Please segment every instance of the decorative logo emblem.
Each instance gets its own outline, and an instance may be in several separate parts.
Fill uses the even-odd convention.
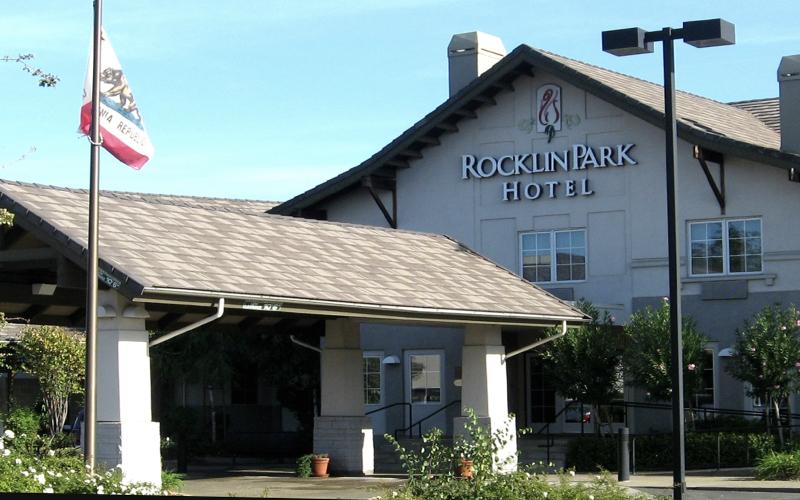
[[[537,106],[536,111],[537,131],[547,133],[550,140],[556,131],[560,131],[562,126],[561,90],[558,85],[552,84],[547,84],[542,86],[537,90],[536,99]]]

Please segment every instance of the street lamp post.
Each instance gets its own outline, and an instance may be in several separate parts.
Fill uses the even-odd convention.
[[[734,44],[735,40],[735,26],[721,18],[697,21],[684,22],[682,28],[675,29],[667,27],[657,31],[647,32],[639,28],[629,28],[602,32],[602,50],[618,56],[622,56],[653,52],[653,42],[662,42],[663,50],[666,178],[667,197],[668,258],[670,317],[673,444],[673,498],[681,499],[685,490],[685,473],[683,377],[683,355],[682,351],[679,243],[677,216],[677,174],[675,163],[677,153],[674,75],[674,40],[682,39],[687,43],[699,48]]]

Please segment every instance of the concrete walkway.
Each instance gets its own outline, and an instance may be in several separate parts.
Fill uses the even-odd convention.
[[[800,499],[800,481],[762,481],[754,479],[752,468],[738,469],[687,471],[686,478],[687,489],[694,490],[705,490],[767,492],[782,492],[797,493]],[[652,473],[641,473],[631,476],[631,480],[619,484],[631,488],[647,488],[670,489],[672,485],[672,472],[654,472]],[[575,479],[579,481],[593,481],[597,475],[589,474],[576,474]]]
[[[184,480],[183,494],[191,496],[329,499],[350,499],[363,500],[385,494],[387,490],[397,487],[404,481],[403,476],[337,477],[323,479],[313,478],[301,479],[294,477],[294,469],[264,468],[252,466],[227,467],[222,466],[190,467],[190,472]],[[753,498],[771,498],[770,493],[785,493],[796,494],[800,499],[800,481],[757,481],[752,478],[752,469],[734,469],[720,471],[692,471],[687,473],[687,486],[690,491],[728,491],[761,493]],[[672,481],[671,473],[644,473],[635,475],[621,485],[632,489],[657,490],[670,490]],[[580,482],[590,482],[597,477],[593,474],[576,474],[574,480]]]
[[[319,499],[348,499],[363,500],[385,494],[389,489],[398,487],[404,480],[403,476],[389,477],[379,476],[359,477],[295,478],[294,469],[243,467],[193,466],[184,479],[183,494],[191,496],[276,498]]]

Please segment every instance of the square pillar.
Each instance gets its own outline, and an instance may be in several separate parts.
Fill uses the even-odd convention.
[[[326,320],[325,347],[321,354],[321,390],[320,399],[321,415],[315,418],[313,440],[315,453],[327,453],[331,456],[330,468],[333,473],[369,475],[374,473],[374,462],[373,435],[371,419],[364,415],[363,360],[360,344],[360,324],[348,319]]]
[[[498,451],[498,458],[501,462],[510,457],[508,464],[504,469],[511,471],[516,470],[516,427],[515,418],[509,418],[508,409],[508,390],[506,365],[503,361],[505,350],[503,344],[500,326],[491,325],[467,325],[465,329],[464,344],[462,352],[462,416],[454,419],[454,435],[463,435],[465,431],[466,409],[473,409],[480,424],[486,426],[491,432],[504,431],[507,435],[508,441],[504,447]]]
[[[145,320],[149,315],[141,305],[135,305],[119,294],[110,290],[99,291],[98,305],[97,359],[96,461],[108,467],[120,466],[126,482],[146,482],[161,485],[160,438],[159,424],[152,421],[151,398],[150,361],[148,350],[149,335],[145,327]]]

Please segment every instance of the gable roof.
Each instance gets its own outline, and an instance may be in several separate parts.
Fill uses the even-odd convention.
[[[386,168],[410,167],[410,160],[421,157],[421,149],[439,144],[438,139],[442,134],[456,132],[458,122],[466,118],[475,118],[475,110],[483,105],[495,103],[495,96],[502,91],[513,91],[513,81],[522,74],[534,74],[540,70],[552,73],[566,81],[658,127],[664,127],[663,86],[525,45],[521,45],[468,85],[443,103],[366,161],[271,209],[270,213],[290,215],[312,206],[341,191],[358,184],[361,178]],[[788,168],[800,166],[800,155],[780,151],[780,135],[749,110],[678,90],[676,94],[676,109],[679,137],[704,147],[777,167]]]
[[[581,322],[586,317],[579,311],[446,236],[260,214],[212,204],[167,202],[171,197],[105,192],[101,194],[100,248],[101,281],[140,301],[193,297],[226,298],[226,307],[389,319],[444,321],[452,323],[478,322],[517,325],[552,324],[557,321]],[[0,206],[15,212],[15,223],[80,266],[85,267],[88,191],[0,180]]]

